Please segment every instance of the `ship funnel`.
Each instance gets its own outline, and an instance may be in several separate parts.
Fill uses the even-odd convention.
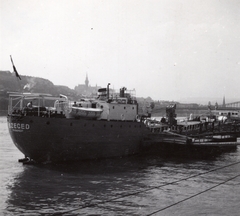
[[[108,83],[107,88],[107,100],[109,100],[109,87],[110,83]]]

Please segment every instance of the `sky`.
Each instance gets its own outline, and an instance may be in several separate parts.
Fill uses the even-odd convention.
[[[111,83],[110,87],[116,90],[124,86],[129,90],[135,89],[137,97],[150,97],[155,100],[173,100],[185,102],[197,102],[201,100],[210,100],[214,103],[223,101],[225,95],[226,102],[240,101],[240,0],[234,0],[106,0],[0,0],[0,70],[6,70],[13,71],[10,59],[11,54],[19,74],[48,79],[56,85],[64,85],[73,88],[79,84],[83,84],[87,74],[91,87],[96,85],[104,87]]]

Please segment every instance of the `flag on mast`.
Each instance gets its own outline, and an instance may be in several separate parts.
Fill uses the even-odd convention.
[[[10,58],[12,63],[13,69],[17,78],[19,78],[21,81],[21,78],[17,71],[17,70],[13,62],[11,55],[10,54]]]

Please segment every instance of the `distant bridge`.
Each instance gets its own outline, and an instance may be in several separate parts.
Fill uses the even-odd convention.
[[[240,108],[240,101],[237,102],[229,103],[228,103],[224,106],[228,107],[235,108]]]

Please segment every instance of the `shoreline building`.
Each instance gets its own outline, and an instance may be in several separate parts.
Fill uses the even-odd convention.
[[[97,86],[93,86],[89,85],[88,73],[87,75],[86,73],[86,77],[85,82],[84,84],[79,84],[76,86],[75,86],[74,90],[76,91],[78,96],[87,97],[97,96],[98,89],[102,87],[95,85]]]

